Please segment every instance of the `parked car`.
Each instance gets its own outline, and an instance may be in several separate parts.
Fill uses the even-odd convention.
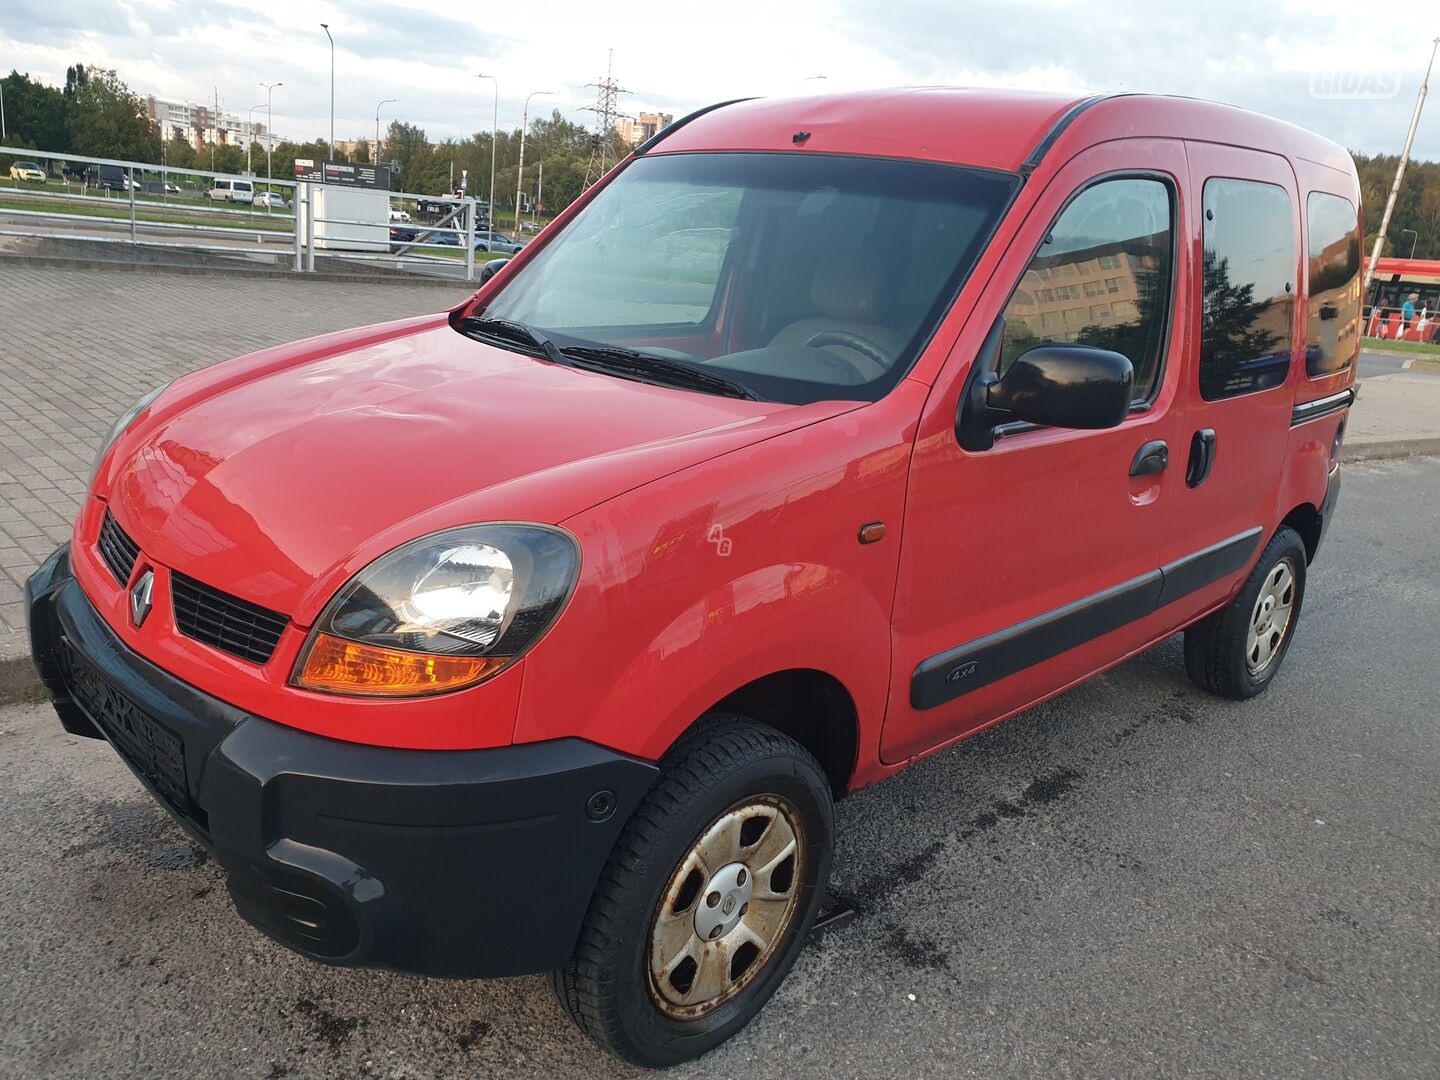
[[[17,161],[10,166],[9,173],[10,179],[28,182],[42,183],[46,182],[47,177],[45,172],[37,163],[25,161]]]
[[[126,170],[120,166],[108,165],[93,165],[86,168],[85,181],[87,185],[102,190],[124,192],[129,192],[133,187],[139,191],[139,183],[134,181]]]
[[[255,193],[253,182],[249,180],[229,178],[217,178],[208,192],[209,198],[216,201],[227,201],[251,205]]]
[[[389,207],[389,221],[392,223],[408,223],[412,220],[408,211],[394,207]]]
[[[167,810],[224,867],[239,912],[276,940],[320,961],[459,977],[549,972],[562,1007],[590,1037],[631,1062],[655,1067],[698,1056],[740,1030],[771,996],[799,954],[827,892],[836,826],[832,802],[1183,632],[1186,671],[1204,689],[1239,700],[1265,692],[1281,671],[1340,488],[1338,463],[1359,352],[1360,186],[1345,149],[1287,124],[1204,101],[1135,95],[1089,97],[927,89],[724,105],[668,127],[453,311],[310,339],[190,373],[138,400],[106,438],[71,537],[26,585],[33,657],[67,731],[108,740]]]
[[[529,242],[527,238],[517,239],[503,233],[494,232],[477,233],[475,247],[477,251],[496,252],[511,254],[517,253]]]
[[[412,228],[403,228],[391,226],[389,230],[389,238],[392,252],[398,252],[401,247],[416,242],[418,231]]]
[[[255,192],[252,199],[252,206],[261,207],[271,210],[277,209],[282,210],[289,208],[290,204],[278,192]]]
[[[171,181],[141,181],[140,187],[146,194],[165,195],[172,195],[181,193],[178,185]]]
[[[487,252],[492,251],[510,254],[518,253],[529,240],[517,241],[503,233],[490,233],[478,232],[475,238],[474,245],[476,252]],[[428,234],[427,242],[449,246],[463,246],[462,239],[457,233],[443,232],[436,231]]]

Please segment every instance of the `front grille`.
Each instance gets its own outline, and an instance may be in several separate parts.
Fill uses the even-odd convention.
[[[107,508],[105,512],[98,538],[98,549],[103,559],[121,586],[127,585],[140,551],[139,546],[127,535]]]
[[[229,595],[176,572],[171,572],[171,591],[176,626],[184,635],[251,662],[262,664],[269,660],[288,621],[286,616]]]

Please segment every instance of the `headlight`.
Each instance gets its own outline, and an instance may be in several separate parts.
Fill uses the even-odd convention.
[[[94,479],[105,456],[113,445],[135,419],[159,397],[170,384],[166,383],[147,393],[119,418],[99,447],[93,463],[89,482],[93,486]]]
[[[413,541],[376,560],[344,586],[321,613],[297,664],[292,683],[303,688],[334,693],[387,696],[414,696],[460,689],[491,677],[523,653],[549,627],[573,588],[579,567],[578,548],[568,533],[547,526],[520,524],[464,526]]]

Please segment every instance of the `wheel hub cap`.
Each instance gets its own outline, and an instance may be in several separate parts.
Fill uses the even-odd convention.
[[[731,932],[747,912],[752,892],[754,879],[745,863],[737,862],[723,867],[704,885],[702,901],[695,906],[694,927],[696,936],[703,941],[712,940]]]
[[[693,1019],[709,1013],[740,993],[768,963],[793,921],[803,887],[804,834],[798,813],[784,799],[763,795],[722,815],[701,835],[673,873],[652,921],[649,955],[651,997],[662,1012],[678,1019]]]
[[[1247,632],[1246,663],[1250,675],[1259,675],[1268,668],[1280,651],[1290,627],[1295,597],[1296,575],[1289,559],[1280,560],[1267,575],[1258,595]]]

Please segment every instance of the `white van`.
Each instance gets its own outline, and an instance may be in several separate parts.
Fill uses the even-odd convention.
[[[208,193],[210,198],[217,201],[229,201],[251,205],[254,193],[252,181],[239,179],[220,178],[215,180],[213,185]]]

